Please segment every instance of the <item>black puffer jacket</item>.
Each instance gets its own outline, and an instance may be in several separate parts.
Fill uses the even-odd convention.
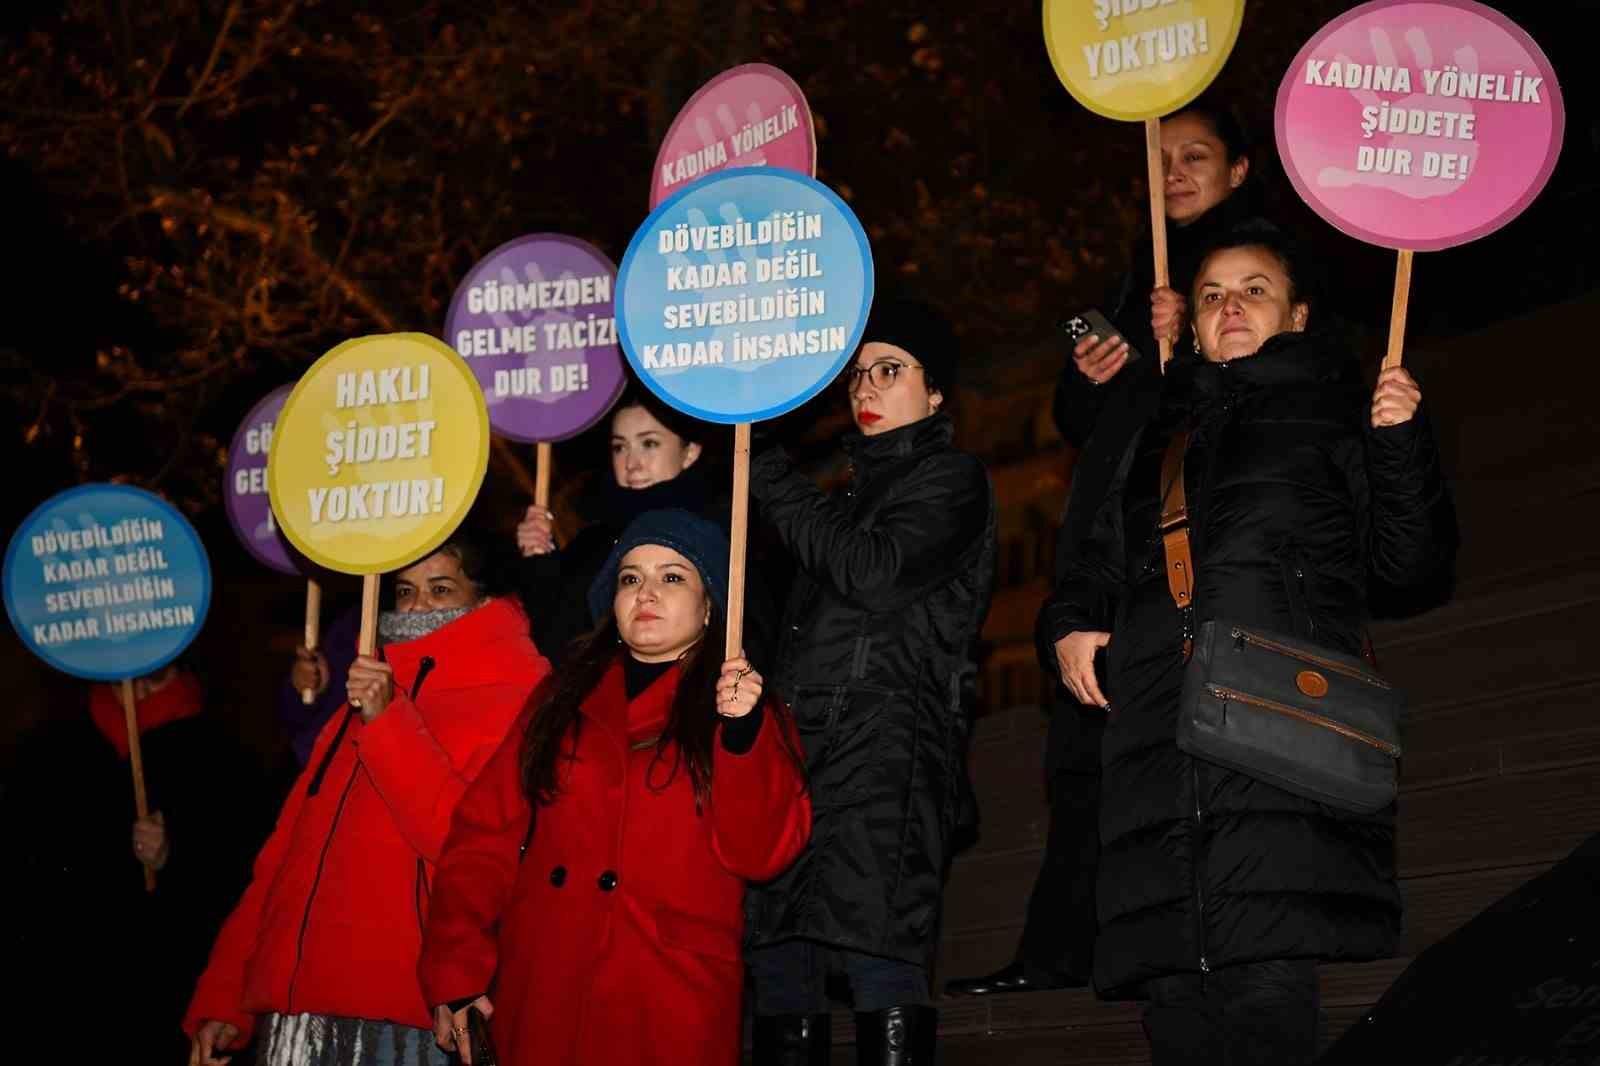
[[[1281,334],[1251,358],[1211,365],[1191,356],[1173,362],[1160,415],[1136,440],[1132,457],[1045,609],[1042,635],[1057,638],[1077,630],[1110,630],[1105,672],[1112,709],[1104,738],[1096,984],[1113,991],[1158,975],[1277,958],[1365,959],[1391,953],[1400,929],[1401,903],[1394,877],[1393,809],[1366,817],[1344,813],[1185,756],[1174,743],[1182,672],[1180,615],[1169,594],[1156,526],[1161,459],[1172,430],[1187,420],[1195,423],[1185,467],[1194,555],[1196,623],[1219,617],[1301,635],[1351,653],[1359,652],[1370,580],[1404,586],[1424,582],[1450,563],[1456,543],[1453,507],[1443,486],[1434,440],[1423,414],[1400,426],[1370,429],[1370,395],[1352,358],[1303,334]]]
[[[1105,384],[1096,386],[1078,370],[1069,350],[1055,390],[1053,413],[1059,432],[1080,453],[1072,469],[1070,498],[1057,538],[1058,579],[1061,561],[1073,555],[1113,482],[1131,441],[1159,410],[1164,384],[1158,347],[1150,326],[1150,294],[1155,282],[1150,242],[1140,244],[1116,297],[1110,319],[1143,358],[1127,366]],[[1189,300],[1195,275],[1206,253],[1219,236],[1260,217],[1257,182],[1252,181],[1188,226],[1169,225],[1169,275],[1172,287]],[[1191,338],[1183,337],[1175,350],[1192,353]],[[1053,654],[1046,658],[1045,674],[1054,677]]]
[[[852,434],[844,440],[854,471],[844,494],[827,498],[777,450],[760,453],[752,464],[751,491],[796,562],[798,575],[790,595],[775,685],[794,712],[808,758],[814,827],[808,849],[786,875],[750,893],[749,943],[754,947],[799,935],[843,948],[925,964],[933,945],[951,835],[968,789],[963,763],[976,640],[990,604],[996,561],[996,509],[986,471],[978,459],[953,447],[951,421],[939,414],[874,438]]]

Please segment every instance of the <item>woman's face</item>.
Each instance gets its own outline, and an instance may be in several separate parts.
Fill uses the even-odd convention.
[[[1292,300],[1292,283],[1280,258],[1266,248],[1245,246],[1218,251],[1202,262],[1194,288],[1194,333],[1203,356],[1211,362],[1224,362],[1255,354],[1269,338],[1285,331],[1303,332],[1308,316],[1308,304]]]
[[[462,570],[460,561],[452,551],[440,550],[396,574],[394,582],[395,609],[400,612],[424,612],[474,606],[480,598],[478,589]]]
[[[702,638],[710,617],[709,601],[698,569],[678,552],[660,545],[641,545],[626,553],[621,562],[612,606],[622,640],[638,661],[658,662],[675,660]]]
[[[1202,115],[1189,112],[1181,112],[1161,121],[1161,147],[1165,177],[1165,207],[1167,217],[1180,227],[1189,224],[1228,198],[1244,182],[1250,162],[1246,156],[1229,162],[1227,150],[1210,121]]]
[[[615,412],[611,424],[611,451],[613,471],[616,482],[622,488],[641,489],[675,478],[695,462],[702,452],[699,443],[688,442],[664,426],[642,406],[630,406]]]
[[[863,345],[854,363],[846,371],[852,415],[858,428],[866,436],[882,434],[927,418],[937,410],[943,399],[939,390],[929,390],[922,365],[907,350],[882,342],[869,342]]]

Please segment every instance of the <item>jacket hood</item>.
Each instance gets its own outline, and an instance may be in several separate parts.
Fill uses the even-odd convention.
[[[1316,386],[1352,386],[1360,384],[1360,364],[1352,351],[1315,332],[1284,332],[1268,339],[1255,354],[1223,363],[1209,362],[1191,349],[1175,355],[1166,372],[1166,406],[1202,408],[1219,398],[1246,389]]]
[[[954,438],[954,425],[949,415],[936,413],[914,423],[880,434],[869,437],[855,430],[844,435],[841,442],[855,471],[860,474],[887,463],[923,452],[949,446]]]
[[[184,670],[177,670],[166,684],[135,702],[139,731],[142,736],[163,725],[199,715],[203,708],[203,692],[198,678]],[[97,729],[115,748],[122,759],[130,758],[129,743],[119,685],[97,684],[92,687],[90,697],[90,712]]]

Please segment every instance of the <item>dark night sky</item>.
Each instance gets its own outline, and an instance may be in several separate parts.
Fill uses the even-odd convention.
[[[1591,31],[1600,0],[1570,0],[1533,4],[1499,4],[1539,41],[1562,77],[1568,121],[1563,157],[1545,194],[1517,221],[1495,235],[1461,249],[1419,257],[1413,291],[1411,343],[1422,343],[1512,317],[1530,308],[1593,288],[1597,274],[1595,206],[1600,194],[1600,128],[1589,83]],[[6,336],[0,346],[21,354],[25,364],[46,374],[90,360],[95,349],[110,343],[160,344],[162,335],[148,315],[117,297],[123,246],[92,243],[68,232],[61,198],[71,189],[46,192],[25,157],[0,160],[0,190],[11,262]],[[1333,231],[1297,202],[1272,160],[1262,160],[1271,198],[1283,216],[1314,238],[1336,280],[1335,295],[1372,335],[1381,336],[1392,277],[1392,253],[1357,245]],[[1015,124],[1058,131],[1061,139],[1123,137],[1136,144],[1138,130],[1086,116],[1056,81],[1037,33],[1001,59],[1016,66],[1025,91],[1005,104],[1024,117]],[[825,84],[831,133],[821,150],[838,163],[825,179],[869,187],[865,171],[885,164],[862,145],[883,132],[853,123],[849,83],[828,53],[749,56],[779,63],[805,85],[812,76]],[[7,531],[42,498],[79,480],[60,449],[23,453],[16,429],[33,415],[8,398],[0,409],[5,425],[2,461],[11,479],[0,522]],[[275,383],[245,378],[204,414],[207,425],[225,440],[250,404]],[[609,233],[609,253],[618,258],[628,235],[644,214],[640,203],[599,205],[584,228]],[[198,519],[220,571],[241,573],[250,570],[216,507]],[[1075,183],[1094,178],[1142,185],[1136,156],[1120,143],[1108,156],[1119,169],[1103,175],[1060,174],[1056,192],[1069,201]],[[1055,315],[1041,315],[986,343],[992,352],[1024,351],[1048,335]],[[8,4],[0,15],[0,35],[24,29],[54,5]],[[582,188],[593,157],[552,166],[543,177]],[[894,159],[896,169],[937,172],[948,160],[915,152]],[[917,4],[856,7],[860,19],[914,17]],[[1245,86],[1235,63],[1218,80],[1223,91],[1260,99],[1262,86]],[[1561,359],[1587,358],[1590,345],[1574,343],[1567,351],[1538,354],[1558,382]],[[622,160],[648,160],[655,148],[639,136],[634,143],[607,146]],[[1011,144],[1001,123],[988,150],[1046,152],[1050,146]],[[1288,6],[1258,11],[1258,18],[1296,20],[1301,13]],[[1075,302],[1090,303],[1099,297],[1104,278],[1073,293]],[[930,22],[953,17],[945,3],[920,4]],[[1245,115],[1247,122],[1270,137],[1268,115]],[[981,20],[983,3],[951,5]],[[694,87],[686,84],[665,109],[672,113]],[[855,203],[865,221],[883,204]],[[128,446],[161,449],[162,441],[139,439]],[[23,372],[11,369],[5,385],[15,385]],[[1251,6],[1284,4],[1286,0],[1256,0]],[[1010,6],[1033,0],[992,0]]]

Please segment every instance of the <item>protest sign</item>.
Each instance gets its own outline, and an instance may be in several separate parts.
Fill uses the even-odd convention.
[[[252,408],[235,432],[229,451],[224,480],[224,499],[229,522],[245,550],[259,562],[281,573],[299,575],[303,569],[278,527],[271,509],[267,487],[267,458],[276,419],[293,386],[286,385],[272,391]],[[317,578],[307,575],[307,585],[304,640],[306,649],[315,651],[319,646],[321,585]],[[301,691],[302,701],[309,706],[316,696],[310,689]]]
[[[775,418],[807,401],[835,378],[855,349],[871,303],[873,284],[872,258],[866,235],[848,206],[828,188],[811,178],[777,168],[748,168],[703,178],[657,208],[636,232],[619,270],[619,334],[626,356],[645,385],[673,407],[704,420],[727,425]]]
[[[1358,239],[1399,251],[1388,365],[1399,363],[1413,252],[1442,250],[1482,237],[1514,219],[1543,189],[1559,157],[1564,127],[1564,101],[1553,69],[1540,47],[1505,15],[1472,0],[1375,0],[1343,14],[1326,25],[1300,50],[1280,85],[1276,107],[1277,144],[1288,177],[1307,204],[1333,226]]]
[[[1044,0],[1043,15],[1046,46],[1059,80],[1083,106],[1107,118],[1144,122],[1155,285],[1168,286],[1164,174],[1160,142],[1160,117],[1178,111],[1205,90],[1224,66],[1236,42],[1243,18],[1244,0]],[[1163,368],[1172,354],[1169,340],[1158,339]]]
[[[281,535],[271,510],[267,489],[267,459],[275,421],[293,386],[285,385],[274,390],[252,407],[233,436],[225,468],[224,499],[228,520],[243,547],[258,562],[283,574],[298,575],[302,572],[293,559],[287,542]]]
[[[132,680],[167,666],[193,641],[204,621],[211,597],[211,572],[205,549],[191,524],[168,503],[150,492],[126,485],[88,484],[60,493],[33,510],[13,535],[5,555],[3,584],[6,612],[26,647],[48,664],[73,676],[96,681],[121,682],[138,816],[148,815]],[[146,889],[154,889],[154,871],[145,868]]]
[[[644,384],[674,408],[702,420],[736,426],[727,654],[739,655],[742,630],[745,534],[747,523],[750,422],[774,418],[804,403],[832,382],[856,350],[870,309],[874,286],[873,261],[866,236],[850,208],[828,188],[809,177],[778,168],[764,167],[728,171],[699,180],[656,207],[633,237],[618,274],[618,327],[624,352]]]
[[[1174,112],[1197,97],[1221,71],[1237,39],[1243,15],[1243,0],[1044,0],[1044,30],[1047,49],[1059,80],[1083,106],[1105,117],[1126,121],[1152,120]]]
[[[817,155],[813,119],[802,90],[786,73],[768,64],[752,63],[725,70],[699,89],[682,108],[664,138],[652,170],[650,205],[652,209],[693,181],[724,169],[755,166],[772,166],[814,176]]]
[[[293,546],[316,564],[339,572],[364,575],[361,653],[373,653],[378,574],[411,564],[444,542],[473,505],[487,468],[489,429],[483,393],[462,357],[438,339],[414,332],[358,337],[338,345],[311,366],[293,389],[277,420],[269,457],[268,486],[273,513]]]
[[[483,390],[493,431],[507,438],[537,445],[535,504],[547,505],[551,443],[573,437],[603,418],[620,395],[626,381],[616,337],[613,288],[616,270],[610,260],[588,243],[561,234],[541,233],[517,238],[500,246],[478,263],[457,288],[446,318],[445,338],[466,361]]]

